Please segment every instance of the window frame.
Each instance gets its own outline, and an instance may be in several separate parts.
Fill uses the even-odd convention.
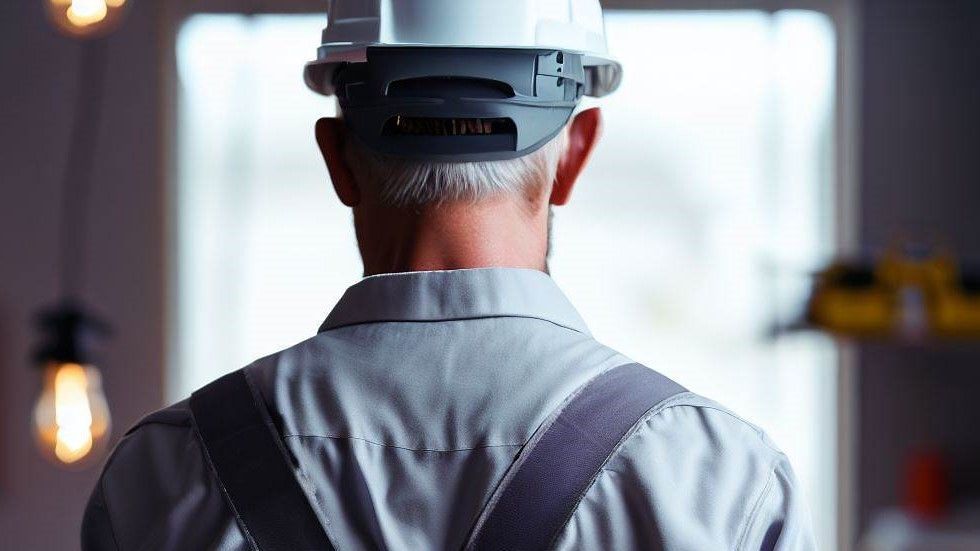
[[[826,14],[834,25],[836,33],[833,164],[834,168],[833,211],[834,227],[834,255],[852,256],[859,251],[859,143],[860,51],[859,31],[861,14],[857,0],[601,0],[604,9],[623,10],[687,11],[754,10],[773,12],[788,9],[807,10]],[[177,105],[178,89],[175,47],[180,26],[189,17],[199,14],[325,14],[324,0],[169,0],[161,6],[159,78],[164,91],[161,109],[165,167],[163,178],[165,184],[167,292],[165,317],[175,321],[178,303],[176,182],[177,178]],[[857,537],[858,394],[857,355],[856,345],[838,341],[836,345],[836,463],[834,467],[836,482],[836,529],[837,549],[848,551],[855,549]],[[166,335],[168,358],[175,358],[179,343],[175,330]],[[174,387],[169,368],[163,376],[167,389]]]

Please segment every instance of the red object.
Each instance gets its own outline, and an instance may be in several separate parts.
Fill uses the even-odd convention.
[[[918,519],[930,521],[936,520],[944,516],[948,509],[950,492],[948,466],[945,458],[942,453],[936,450],[926,450],[913,453],[908,459],[905,472],[905,508],[910,515]]]

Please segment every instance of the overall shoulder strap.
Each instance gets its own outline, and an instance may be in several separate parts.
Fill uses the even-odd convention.
[[[635,362],[614,368],[599,375],[581,387],[564,404],[536,433],[520,453],[488,504],[472,533],[467,549],[471,551],[497,550],[520,551],[539,551],[550,547],[607,461],[646,412],[667,399],[686,390],[675,382]]]
[[[263,551],[332,551],[333,546],[294,474],[290,457],[257,390],[249,380],[243,369],[220,378],[192,394],[190,404],[193,424],[203,447],[209,466],[252,549]]]

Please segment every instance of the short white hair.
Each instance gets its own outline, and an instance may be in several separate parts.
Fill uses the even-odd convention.
[[[383,203],[399,207],[411,207],[458,201],[478,201],[505,194],[526,194],[554,181],[560,160],[565,148],[567,131],[563,129],[555,138],[533,152],[518,158],[509,160],[468,162],[421,161],[397,158],[376,153],[352,136],[346,148],[347,162],[361,184],[377,190]]]

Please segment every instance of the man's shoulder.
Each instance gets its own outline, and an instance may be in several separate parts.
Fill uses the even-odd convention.
[[[779,457],[784,455],[762,428],[720,403],[696,393],[688,391],[671,397],[659,404],[645,415],[636,428],[636,433],[645,433],[671,441],[680,441],[696,435],[705,438],[709,438],[718,446],[727,448],[735,446],[773,457]]]
[[[137,440],[160,438],[182,434],[193,434],[193,423],[189,397],[147,414],[128,429],[113,455],[117,454],[125,448],[125,444]],[[326,337],[320,334],[296,343],[288,347],[260,358],[241,368],[258,384],[264,393],[270,392],[272,383],[269,379],[274,376],[280,364],[292,365],[299,364],[303,356],[316,356]],[[222,373],[218,373],[213,380],[197,389],[198,390],[217,380]]]
[[[625,363],[638,363],[665,379],[681,387],[679,391],[656,404],[642,415],[620,444],[620,452],[632,450],[632,441],[637,440],[647,445],[661,446],[666,443],[673,449],[693,448],[705,451],[712,449],[731,451],[738,449],[774,459],[786,457],[761,427],[720,403],[683,387],[685,382],[682,376],[672,377],[650,365],[637,362],[596,341],[596,346],[615,359],[606,369]],[[712,444],[708,447],[702,446],[706,441]]]
[[[600,472],[562,537],[558,549],[585,548],[637,548],[653,537],[681,548],[704,549],[768,549],[764,542],[772,533],[790,543],[790,548],[812,549],[810,531],[802,509],[796,481],[786,456],[759,427],[718,403],[691,392],[682,392],[657,405],[638,422]],[[607,515],[610,509],[629,512],[621,517]],[[625,518],[647,518],[647,523],[625,522]]]
[[[184,399],[169,406],[160,409],[146,415],[136,423],[127,431],[126,437],[138,432],[146,432],[145,428],[152,431],[158,429],[166,430],[167,427],[174,428],[184,428],[188,429],[192,426],[191,415],[188,400]]]
[[[670,471],[696,472],[699,483],[709,482],[718,486],[735,485],[751,481],[762,482],[776,469],[790,469],[788,458],[763,429],[737,413],[715,401],[692,392],[682,392],[664,401],[645,414],[623,442],[608,468],[636,467],[641,473],[654,469],[669,476]]]
[[[126,433],[110,455],[89,501],[83,525],[83,549],[185,548],[210,548],[218,542],[231,542],[227,548],[234,548],[241,539],[219,489],[210,475],[192,424],[188,402],[184,400],[145,416]]]
[[[195,437],[192,426],[191,414],[187,400],[183,400],[172,405],[148,414],[130,428],[116,446],[106,463],[103,474],[103,482],[129,476],[145,476],[153,472],[167,472],[172,466],[186,465],[189,460],[196,461],[199,456],[194,441]]]

